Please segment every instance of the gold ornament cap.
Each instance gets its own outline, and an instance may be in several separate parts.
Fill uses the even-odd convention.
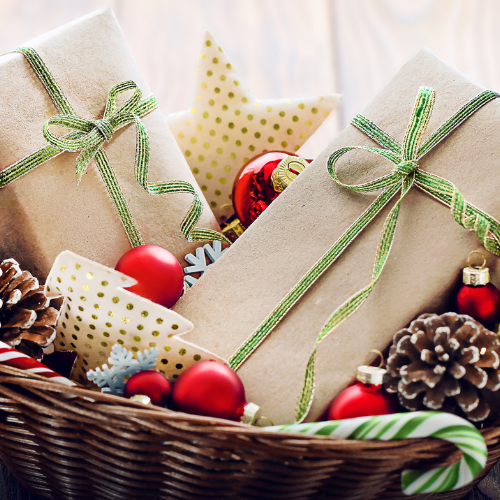
[[[151,400],[148,396],[144,395],[138,395],[135,395],[129,398],[130,400],[135,402],[139,402],[143,404],[151,404]]]
[[[381,361],[378,367],[365,365],[359,366],[357,370],[357,380],[362,383],[366,384],[379,385],[383,385],[384,377],[387,371],[382,368],[384,361],[383,354],[378,350],[374,349],[370,351],[381,357]]]
[[[362,383],[376,385],[383,385],[384,377],[386,370],[382,368],[370,366],[363,365],[358,367],[357,374],[357,380]]]
[[[481,252],[477,251],[472,251],[469,255],[467,261],[468,265],[469,266],[463,269],[463,282],[465,285],[476,286],[483,286],[489,283],[490,279],[489,268],[485,267],[486,263],[486,258]],[[471,264],[471,257],[475,254],[482,256],[483,261],[480,266]]]
[[[286,156],[275,168],[271,175],[273,186],[276,192],[281,192],[308,166],[308,162],[304,158],[293,156]]]

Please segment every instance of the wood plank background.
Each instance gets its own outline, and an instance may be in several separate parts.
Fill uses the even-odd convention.
[[[359,112],[390,79],[403,63],[424,45],[446,61],[487,87],[500,92],[499,31],[500,2],[496,0],[249,0],[242,1],[224,0],[0,0],[0,54],[44,32],[99,8],[112,6],[143,72],[165,113],[183,110],[190,104],[197,62],[204,32],[208,28],[219,41],[246,85],[260,98],[295,97],[340,91],[345,97],[339,108],[301,151],[305,157],[315,157],[355,113]],[[499,466],[469,500],[500,500]],[[0,500],[33,500],[6,474],[9,493],[0,494]]]

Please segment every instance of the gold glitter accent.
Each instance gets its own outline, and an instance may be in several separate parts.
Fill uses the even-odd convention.
[[[159,319],[156,319],[157,324],[162,324],[164,320],[161,318],[157,318]]]
[[[112,326],[112,324],[108,322],[105,323],[106,327],[111,328]]]
[[[115,312],[111,311],[109,311],[108,314],[108,316],[113,317],[115,316]]]
[[[130,323],[130,319],[126,317],[122,317],[122,322],[126,324]]]
[[[167,352],[171,351],[171,347],[170,345],[166,345],[164,348],[165,351]]]
[[[148,316],[148,312],[146,311],[142,311],[141,314],[142,317],[146,318]]]
[[[88,280],[92,280],[93,278],[93,274],[92,272],[88,272],[86,273],[86,277]]]
[[[187,352],[185,348],[181,348],[179,351],[179,355],[184,356]]]
[[[104,293],[100,292],[96,294],[98,295],[97,296],[101,298],[104,297]]]
[[[65,271],[66,270],[66,266],[65,265],[61,265],[60,268],[61,271]]]
[[[119,298],[117,297],[113,297],[112,300],[113,303],[116,304],[119,302]]]
[[[122,329],[120,329],[119,332],[120,334],[125,335],[126,335],[126,331]]]
[[[101,284],[103,287],[107,286],[108,284],[108,282],[106,281],[102,281]]]
[[[160,332],[156,330],[152,332],[152,335],[156,337],[157,336],[159,336]]]
[[[71,292],[73,292],[73,288],[72,287],[68,287],[68,291]]]
[[[126,305],[127,310],[132,310],[134,308],[133,304],[129,303]]]
[[[139,336],[134,336],[134,341],[139,342],[141,341],[141,337]]]
[[[195,361],[199,361],[201,358],[202,357],[198,354],[197,354],[193,356],[193,358]]]
[[[172,324],[171,328],[173,329],[171,330],[176,330],[180,327],[176,324]]]
[[[90,289],[91,288],[87,285],[83,285],[82,287],[83,291],[84,291],[88,292]]]
[[[79,263],[76,263],[75,266],[76,269],[79,270],[80,270],[81,266]]]

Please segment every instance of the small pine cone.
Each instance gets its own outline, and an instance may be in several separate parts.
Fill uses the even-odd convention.
[[[53,341],[56,334],[55,327],[63,301],[62,297],[49,298],[45,295],[44,287],[39,285],[38,280],[32,276],[30,272],[21,270],[18,263],[12,259],[7,259],[0,263],[0,340],[38,360],[43,358],[43,349],[49,346]]]
[[[488,330],[470,316],[453,313],[440,314],[424,314],[411,323],[409,327],[399,331],[394,336],[387,363],[387,372],[384,386],[388,392],[397,393],[402,406],[412,411],[425,409],[462,413],[470,420],[477,422],[485,420],[489,416],[492,406],[500,401],[500,372],[500,341],[498,335]]]

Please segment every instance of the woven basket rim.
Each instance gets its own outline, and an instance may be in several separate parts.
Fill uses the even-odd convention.
[[[367,448],[385,448],[389,450],[400,447],[404,442],[405,446],[410,442],[424,449],[434,447],[436,443],[436,438],[416,438],[394,441],[359,441],[330,436],[310,435],[263,430],[262,428],[239,422],[216,418],[189,414],[162,407],[145,407],[142,403],[131,401],[123,397],[91,390],[78,385],[73,387],[56,382],[39,375],[5,365],[0,365],[0,384],[7,384],[12,383],[14,377],[17,385],[29,390],[30,387],[62,395],[66,399],[77,397],[90,403],[99,405],[101,410],[110,416],[125,413],[132,418],[152,418],[156,420],[165,420],[170,422],[189,423],[191,430],[195,431],[198,426],[200,432],[206,433],[209,428],[213,428],[220,434],[245,434],[253,438],[260,436],[270,440],[277,439],[289,443],[296,442],[302,445],[306,442],[314,442],[317,447],[322,443],[334,443],[347,447],[354,447],[358,448],[360,443]],[[500,439],[500,418],[480,430],[487,444],[497,443]]]

